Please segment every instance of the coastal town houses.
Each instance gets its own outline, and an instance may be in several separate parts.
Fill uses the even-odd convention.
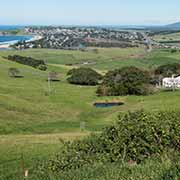
[[[172,88],[179,89],[180,89],[180,76],[176,77],[172,76],[171,78],[168,77],[163,79],[163,87],[169,89],[174,89]]]

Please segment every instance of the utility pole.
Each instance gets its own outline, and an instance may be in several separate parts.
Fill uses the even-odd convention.
[[[48,85],[49,95],[51,92],[51,80],[50,73],[48,73]]]

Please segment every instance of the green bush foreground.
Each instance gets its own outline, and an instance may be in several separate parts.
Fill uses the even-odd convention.
[[[72,142],[64,142],[64,148],[55,158],[50,160],[45,166],[45,171],[49,171],[53,173],[62,173],[66,171],[78,169],[83,167],[86,165],[101,164],[122,162],[120,163],[141,164],[144,160],[154,156],[159,157],[164,153],[169,151],[170,149],[174,151],[180,151],[180,112],[162,112],[150,113],[143,111],[138,111],[136,112],[130,112],[124,115],[119,116],[119,120],[115,124],[111,126],[106,128],[101,134],[97,135],[93,135],[83,140],[79,140]]]
[[[145,160],[146,161],[142,163],[134,166],[132,166],[128,164],[118,163],[114,163],[98,164],[98,163],[91,165],[92,166],[87,165],[78,169],[74,170],[65,171],[65,172],[57,174],[52,174],[47,172],[43,173],[38,173],[34,175],[29,177],[29,179],[38,180],[61,180],[59,179],[66,180],[179,180],[180,178],[180,158],[175,158],[180,155],[180,154],[176,154],[174,157],[170,152],[169,156],[165,155],[160,156],[162,157],[157,158],[157,157]]]

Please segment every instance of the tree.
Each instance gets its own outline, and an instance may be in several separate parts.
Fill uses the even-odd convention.
[[[180,64],[176,63],[171,63],[173,64],[167,64],[160,66],[155,70],[155,74],[158,75],[162,75],[164,77],[171,76],[175,74],[179,75],[180,73]]]
[[[16,55],[9,55],[7,58],[7,59],[12,61],[15,62],[26,65],[31,66],[35,68],[39,68],[41,70],[45,71],[47,68],[45,62],[42,60],[35,59],[31,57],[27,57]]]
[[[77,69],[73,69],[69,71],[67,75],[70,76],[67,79],[69,83],[81,85],[93,85],[93,86],[98,84],[100,79],[103,77],[98,73],[92,69],[88,68],[79,68]]]
[[[149,94],[152,89],[150,83],[150,76],[148,72],[144,71],[141,70],[135,67],[130,67],[125,67],[121,69],[118,69],[113,71],[109,71],[105,76],[103,80],[103,83],[98,87],[97,94],[100,95],[106,95],[104,94],[111,96],[111,95],[115,96],[122,95],[144,95]]]
[[[20,72],[17,68],[14,68],[12,67],[8,69],[8,73],[10,77],[18,77]]]
[[[176,53],[177,51],[177,49],[171,49],[171,53]]]
[[[48,77],[49,80],[52,81],[59,81],[58,77],[58,73],[53,71],[51,72],[49,72]]]
[[[47,70],[47,66],[45,65],[40,65],[39,64],[38,69],[42,71],[46,71]]]

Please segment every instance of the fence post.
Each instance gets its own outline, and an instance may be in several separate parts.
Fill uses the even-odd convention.
[[[21,167],[22,173],[22,177],[24,177],[25,170],[24,157],[23,152],[21,155]]]

